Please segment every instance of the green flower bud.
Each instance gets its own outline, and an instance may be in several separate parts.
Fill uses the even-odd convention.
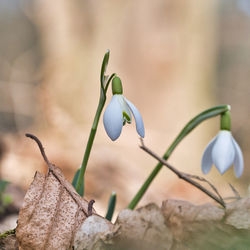
[[[119,77],[118,78],[117,76],[113,78],[112,83],[112,91],[113,95],[118,94],[123,94],[122,83]]]
[[[221,124],[220,126],[221,130],[226,130],[231,131],[231,118],[230,111],[227,111],[222,114],[221,115]]]

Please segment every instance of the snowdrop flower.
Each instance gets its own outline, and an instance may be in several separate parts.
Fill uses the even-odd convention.
[[[230,119],[230,113],[229,114],[229,118],[226,116],[227,124],[223,123],[223,116],[221,122],[221,130],[214,139],[212,139],[206,148],[203,155],[202,160],[202,170],[205,175],[210,171],[213,163],[220,173],[220,174],[224,174],[233,164],[234,166],[234,171],[237,178],[241,176],[243,172],[244,165],[242,152],[239,146],[233,137],[230,130],[230,120],[228,124],[228,119]]]
[[[131,112],[135,119],[137,133],[143,138],[145,134],[143,120],[141,115],[136,107],[122,95],[123,91],[121,81],[119,77],[115,77],[112,81],[112,88],[113,96],[111,100],[104,113],[103,120],[104,126],[106,131],[108,135],[113,141],[117,139],[120,135],[123,127],[126,123],[131,123],[132,119]]]

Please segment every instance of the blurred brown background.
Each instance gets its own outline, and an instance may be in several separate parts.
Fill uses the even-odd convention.
[[[218,188],[223,195],[232,195],[227,182],[232,182],[242,195],[246,194],[250,176],[249,163],[249,143],[250,121],[249,117],[250,39],[250,5],[248,0],[212,0],[208,1],[192,0],[157,0],[101,1],[33,0],[2,0],[0,4],[0,140],[1,150],[0,177],[27,189],[36,171],[46,172],[46,168],[35,144],[23,135],[27,132],[37,135],[42,141],[50,161],[62,168],[70,182],[81,161],[99,98],[99,77],[102,58],[107,49],[111,51],[108,72],[118,74],[123,82],[124,93],[138,108],[143,116],[146,130],[145,144],[161,155],[189,119],[205,109],[220,104],[230,104],[232,108],[233,135],[241,146],[245,157],[245,172],[239,180],[235,178],[232,169],[222,177],[214,170],[207,176]],[[86,199],[96,199],[96,210],[104,213],[110,193],[114,190],[118,193],[118,210],[126,206],[154,166],[156,162],[138,148],[139,143],[134,124],[124,127],[121,137],[115,142],[111,142],[104,130],[101,118],[86,174]],[[219,118],[214,118],[198,127],[183,141],[168,161],[181,170],[190,173],[201,175],[200,163],[203,151],[208,142],[217,134],[219,126]],[[172,197],[199,203],[210,201],[208,197],[176,177],[169,170],[163,169],[139,205],[152,201],[160,204],[162,200]],[[111,99],[110,90],[107,102]]]

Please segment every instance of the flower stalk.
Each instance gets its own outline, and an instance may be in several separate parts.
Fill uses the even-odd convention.
[[[230,111],[227,111],[221,114],[221,123],[220,127],[222,131],[223,130],[231,131],[231,118]]]
[[[78,193],[82,196],[84,195],[84,189],[83,185],[84,181],[84,177],[89,157],[95,137],[100,117],[104,106],[106,101],[106,94],[110,83],[115,74],[113,74],[109,77],[110,76],[105,75],[109,59],[109,51],[107,51],[104,56],[101,69],[100,82],[101,82],[100,95],[99,101],[97,109],[91,129],[88,140],[84,155],[80,169],[78,171],[75,176],[78,174],[79,175],[75,178],[76,180],[72,183]]]

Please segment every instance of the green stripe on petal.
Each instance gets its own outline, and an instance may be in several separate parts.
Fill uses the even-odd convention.
[[[123,122],[125,126],[126,122],[129,124],[131,124],[131,118],[124,110],[123,113]]]

